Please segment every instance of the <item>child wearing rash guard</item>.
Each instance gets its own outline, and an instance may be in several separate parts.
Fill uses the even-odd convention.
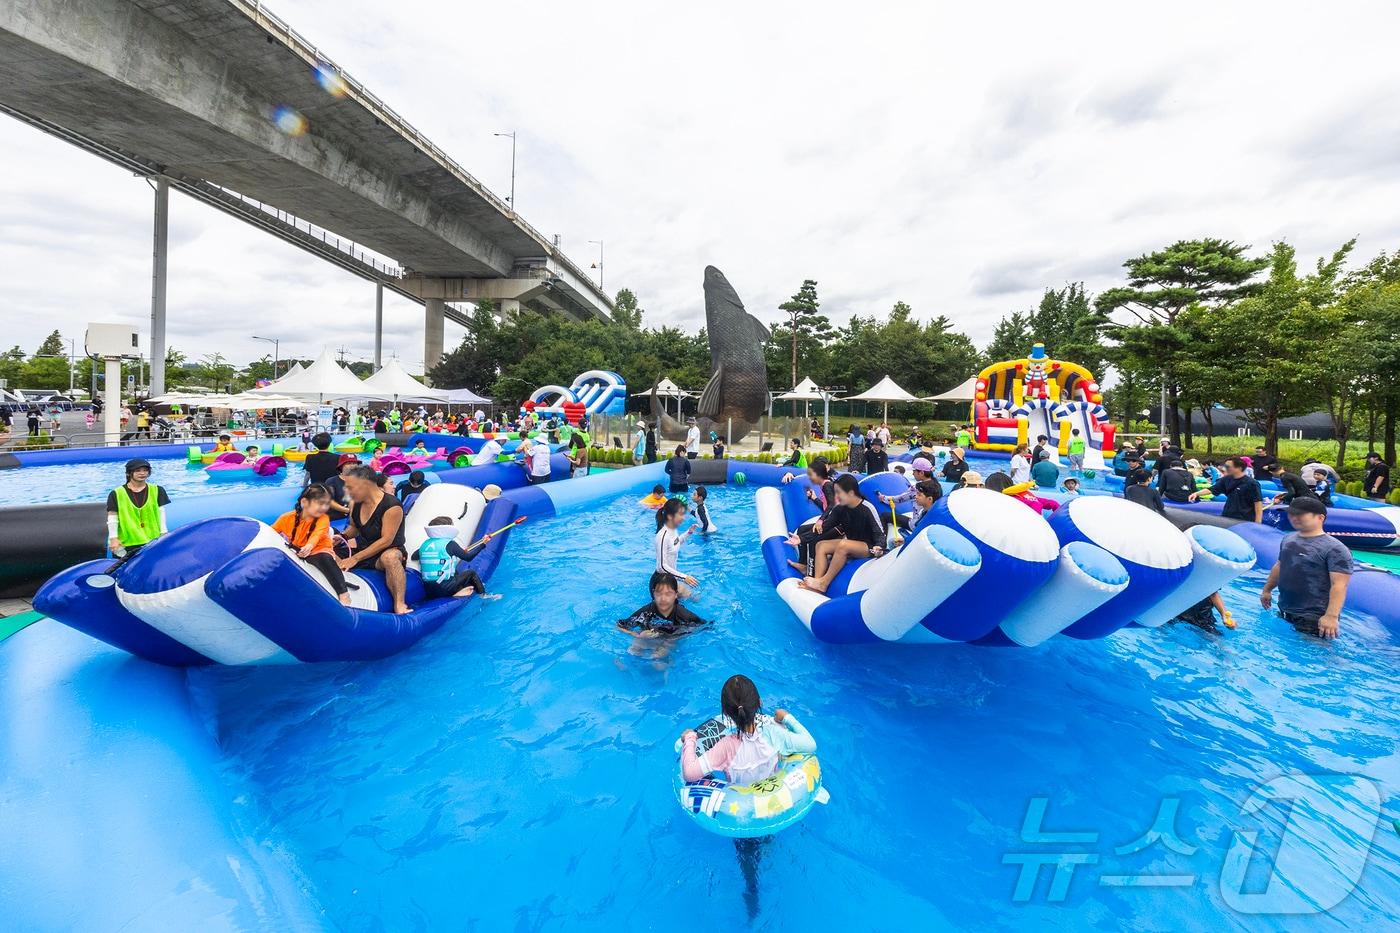
[[[736,674],[727,680],[721,691],[721,709],[737,730],[723,737],[705,753],[696,756],[697,733],[687,729],[682,735],[682,773],[685,781],[697,781],[711,773],[720,772],[733,784],[749,784],[771,776],[784,756],[794,754],[813,754],[816,750],[815,740],[796,718],[782,709],[776,710],[771,718],[759,715],[760,699],[756,687],[748,677]]]

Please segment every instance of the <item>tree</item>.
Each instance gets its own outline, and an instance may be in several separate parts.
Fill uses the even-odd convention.
[[[1090,301],[1082,282],[1070,284],[1061,289],[1046,289],[1037,307],[1025,313],[1015,312],[1001,319],[996,328],[985,356],[988,363],[1020,358],[1026,355],[1034,343],[1043,343],[1049,357],[1078,363],[1101,377],[1106,362],[1107,352],[1102,339],[1102,331],[1108,323],[1107,314]]]
[[[992,340],[983,355],[987,364],[1022,358],[1029,350],[1034,341],[1028,315],[1020,312],[1014,312],[1000,319],[994,329]]]
[[[0,379],[4,379],[12,387],[17,385],[24,368],[25,355],[22,349],[17,345],[10,350],[0,354]]]
[[[54,330],[50,335],[45,338],[36,352],[36,356],[54,357],[59,356],[68,357],[68,347],[58,330]]]
[[[1096,309],[1106,317],[1124,310],[1137,321],[1111,326],[1107,334],[1121,343],[1134,343],[1133,355],[1142,361],[1141,350],[1152,348],[1161,355],[1154,360],[1163,377],[1168,397],[1168,425],[1162,429],[1169,432],[1174,443],[1181,444],[1179,412],[1180,380],[1175,372],[1179,356],[1187,342],[1182,333],[1143,333],[1145,329],[1159,328],[1174,329],[1179,315],[1191,306],[1214,308],[1258,292],[1259,285],[1250,281],[1270,264],[1269,258],[1251,258],[1244,255],[1249,248],[1223,239],[1181,240],[1162,250],[1129,259],[1123,264],[1128,273],[1128,286],[1110,289],[1097,297]]]
[[[789,316],[787,326],[774,328],[774,340],[780,342],[789,342],[791,351],[790,364],[791,386],[796,386],[798,379],[799,346],[804,350],[804,359],[816,349],[825,345],[833,335],[833,329],[828,318],[819,312],[820,303],[817,294],[817,282],[808,278],[802,284],[798,292],[778,308]]]
[[[1319,388],[1331,363],[1317,351],[1326,345],[1334,322],[1330,314],[1318,312],[1331,306],[1337,297],[1343,263],[1355,244],[1354,239],[1342,245],[1327,260],[1319,260],[1314,274],[1298,276],[1295,249],[1285,242],[1276,243],[1269,256],[1269,276],[1256,294],[1225,305],[1203,318],[1204,338],[1228,354],[1230,372],[1224,400],[1243,410],[1247,416],[1262,427],[1266,451],[1277,456],[1277,423],[1280,418],[1305,413],[1322,400]]]
[[[640,306],[636,296],[630,289],[624,288],[617,292],[614,303],[613,322],[625,329],[631,331],[637,331],[641,329],[644,312]]]
[[[58,389],[66,391],[70,380],[69,363],[66,354],[62,356],[34,356],[24,366],[14,387],[26,389]]]
[[[235,367],[226,360],[221,354],[216,352],[204,355],[194,371],[194,376],[201,384],[206,385],[217,391],[222,391],[231,386],[236,373]]]

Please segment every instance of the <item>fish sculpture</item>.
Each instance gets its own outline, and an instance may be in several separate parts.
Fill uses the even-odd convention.
[[[763,349],[772,336],[767,326],[747,312],[735,290],[721,271],[713,266],[706,266],[704,281],[706,321],[713,373],[697,402],[697,424],[704,437],[713,431],[720,436],[740,440],[755,428],[768,406],[767,372]],[[684,440],[687,427],[666,413],[654,385],[651,394],[651,411],[662,437],[672,440]]]

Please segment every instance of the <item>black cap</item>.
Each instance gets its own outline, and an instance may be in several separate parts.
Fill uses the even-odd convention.
[[[125,474],[129,478],[139,469],[151,470],[151,465],[148,460],[141,458],[134,458],[127,461],[125,465]]]
[[[1127,477],[1127,482],[1132,485],[1140,484],[1146,480],[1150,480],[1151,476],[1150,471],[1139,469],[1130,472]]]
[[[1309,496],[1300,496],[1294,498],[1289,504],[1288,511],[1293,514],[1305,514],[1326,515],[1326,508],[1320,499]]]

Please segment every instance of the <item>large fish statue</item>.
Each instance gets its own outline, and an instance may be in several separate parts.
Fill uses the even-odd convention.
[[[746,311],[734,288],[718,268],[709,265],[705,270],[704,287],[707,330],[711,353],[713,374],[700,396],[697,407],[697,424],[705,438],[712,430],[722,437],[728,435],[736,441],[748,435],[768,408],[767,378],[763,347],[772,338],[769,328]],[[654,385],[651,395],[651,411],[664,438],[683,441],[687,427],[665,413]]]

